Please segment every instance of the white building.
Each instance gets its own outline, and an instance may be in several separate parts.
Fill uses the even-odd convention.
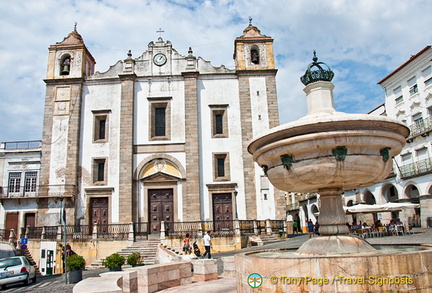
[[[200,57],[195,57],[191,48],[185,57],[175,50],[170,42],[159,37],[156,42],[150,42],[146,51],[134,59],[129,51],[126,59],[118,61],[105,72],[94,72],[96,61],[86,47],[80,34],[75,29],[63,41],[50,46],[46,81],[46,94],[38,213],[35,218],[38,227],[58,221],[59,198],[64,199],[67,209],[68,223],[86,225],[115,223],[148,222],[153,232],[159,230],[161,221],[183,221],[249,219],[285,219],[284,193],[274,189],[247,151],[247,146],[253,137],[279,124],[273,48],[273,39],[260,33],[259,29],[250,24],[234,42],[234,56],[236,68],[216,67]]]
[[[38,209],[37,195],[39,191],[39,184],[41,152],[40,141],[23,141],[21,142],[4,142],[0,144],[0,172],[1,176],[0,191],[0,230],[2,230],[2,240],[8,240],[12,228],[15,233],[15,237],[19,237],[21,228],[29,226],[34,228],[36,221],[36,217]]]
[[[393,218],[400,218],[405,222],[415,226],[428,227],[428,218],[432,216],[432,162],[430,158],[432,151],[431,141],[432,123],[432,46],[427,46],[378,83],[383,87],[385,95],[385,103],[370,113],[376,115],[385,115],[403,121],[410,127],[411,133],[407,140],[407,144],[399,155],[394,158],[393,172],[385,181],[369,187],[345,193],[346,204],[358,203],[379,204],[390,202],[405,202],[421,204],[419,209],[411,209],[399,212],[378,214],[384,223]]]

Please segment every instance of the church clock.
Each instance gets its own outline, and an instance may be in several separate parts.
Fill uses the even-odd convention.
[[[162,66],[166,63],[167,59],[167,58],[164,54],[160,53],[159,53],[155,55],[153,59],[154,64],[158,66]]]

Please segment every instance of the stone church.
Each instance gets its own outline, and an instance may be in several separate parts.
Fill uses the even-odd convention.
[[[46,87],[39,194],[36,226],[51,225],[58,222],[59,198],[66,207],[68,224],[82,225],[141,222],[149,222],[152,231],[159,231],[161,221],[217,221],[237,219],[285,219],[285,194],[271,185],[261,169],[246,150],[252,138],[279,124],[276,85],[276,72],[272,38],[262,34],[256,26],[249,24],[234,42],[235,69],[214,66],[203,58],[194,56],[192,49],[182,55],[174,49],[171,42],[160,37],[155,41],[151,41],[144,53],[135,59],[130,52],[124,60],[118,61],[105,72],[95,72],[96,61],[75,28],[64,40],[49,47]]]

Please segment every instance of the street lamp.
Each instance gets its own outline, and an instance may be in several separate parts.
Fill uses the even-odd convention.
[[[66,246],[67,246],[66,227],[66,214],[64,202],[64,197],[62,196],[60,197],[61,207],[61,221],[63,224],[63,237],[64,241],[63,250],[63,266],[65,277],[65,284],[68,284],[67,271],[66,264],[67,250]]]
[[[237,197],[238,193],[237,189],[234,190],[235,202],[235,219],[238,219],[237,204]]]

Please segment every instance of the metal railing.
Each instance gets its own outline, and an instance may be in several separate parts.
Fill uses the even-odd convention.
[[[432,161],[430,158],[423,160],[408,164],[404,165],[400,167],[401,177],[403,179],[415,176],[422,174],[431,173],[432,171]]]
[[[202,230],[202,226],[200,221],[191,221],[189,222],[165,222],[165,232],[167,236],[175,237],[176,236],[185,237],[187,233],[192,238],[197,238],[202,236],[198,235],[200,230],[201,232]]]
[[[207,231],[211,231],[212,235],[217,236],[231,236],[236,234],[235,228],[238,228],[237,232],[243,235],[248,234],[267,234],[269,227],[274,234],[279,234],[280,230],[284,230],[284,220],[226,220],[222,221],[200,221],[178,222],[164,222],[165,236],[175,238],[184,238],[188,232],[190,238],[201,238]],[[66,241],[72,241],[111,240],[131,240],[148,239],[149,232],[149,223],[145,222],[137,222],[128,224],[109,224],[87,225],[66,225]],[[51,240],[64,241],[64,230],[62,225],[53,226],[33,227],[21,228],[20,238],[25,238],[43,240]],[[0,230],[0,238],[8,239],[8,230]]]
[[[254,220],[239,220],[240,232],[243,234],[251,234],[255,233],[254,226]]]
[[[188,232],[190,237],[195,238],[201,237],[204,232],[209,231],[214,235],[230,235],[234,234],[234,220],[225,220],[223,221],[203,221],[181,222],[165,222],[165,235],[171,237],[184,237]]]
[[[408,138],[406,139],[408,140],[412,139],[412,138],[427,132],[432,131],[432,117],[430,116],[427,117],[409,126],[410,130],[410,134]]]
[[[51,185],[33,185],[19,184],[21,185],[10,187],[0,187],[0,197],[5,199],[7,198],[14,199],[18,199],[24,197],[60,197],[58,196],[70,197],[74,196],[78,193],[76,185],[71,184]]]
[[[28,149],[37,149],[41,147],[41,142],[40,140],[37,140],[33,141],[22,141],[6,142],[2,143],[4,144],[4,149],[9,150]]]
[[[271,229],[273,234],[278,234],[281,232],[279,231],[284,231],[284,220],[269,220]]]

